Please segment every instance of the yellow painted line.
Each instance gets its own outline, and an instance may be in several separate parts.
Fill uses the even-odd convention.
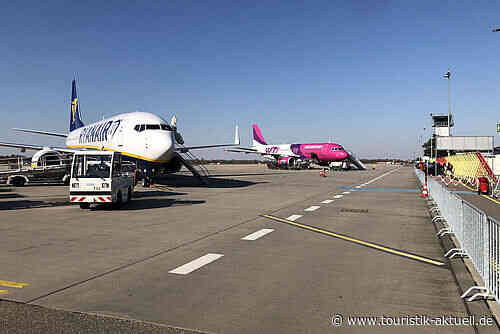
[[[308,230],[330,236],[344,240],[353,243],[365,246],[371,248],[379,250],[392,254],[427,263],[438,266],[444,266],[445,263],[437,260],[395,249],[374,243],[358,239],[345,235],[321,229],[316,227],[295,222],[285,219],[269,215],[260,215],[263,217],[280,222],[285,223],[299,227]]]
[[[28,285],[27,283],[21,283],[9,281],[6,281],[0,280],[0,286],[4,286],[18,288],[22,288]]]
[[[493,198],[489,196],[485,195],[480,195],[483,197],[497,204],[500,204],[500,201],[496,200]],[[472,191],[476,192],[477,190],[478,189],[474,189],[462,183],[463,186]]]
[[[6,294],[8,291],[9,290],[0,290],[0,294]]]
[[[152,184],[151,187],[154,188],[160,189],[162,190],[173,191],[173,190],[166,186],[162,185]]]

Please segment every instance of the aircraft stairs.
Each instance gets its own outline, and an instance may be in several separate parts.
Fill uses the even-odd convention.
[[[200,164],[196,165],[196,168],[190,161],[200,161],[199,158],[189,151],[182,151],[180,152],[176,152],[177,156],[185,167],[204,184],[208,183],[206,179],[210,176],[208,169],[204,165]]]
[[[353,164],[359,169],[362,170],[366,170],[366,168],[364,164],[351,152],[348,152],[348,160]]]

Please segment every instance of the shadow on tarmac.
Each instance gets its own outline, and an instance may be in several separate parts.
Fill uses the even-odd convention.
[[[12,193],[0,193],[0,199],[15,198],[23,198],[26,196],[20,195],[22,194]]]
[[[268,183],[266,182],[256,182],[240,180],[230,179],[224,179],[213,177],[208,177],[204,178],[208,184],[202,184],[199,179],[193,176],[181,175],[166,175],[168,176],[154,177],[154,183],[158,185],[181,187],[191,187],[214,188],[231,188],[246,187],[254,185],[260,183]]]
[[[171,196],[186,195],[187,193],[176,192],[172,191],[135,191],[133,197],[135,199],[147,197],[154,197],[167,196]]]
[[[202,204],[207,201],[201,200],[185,200],[165,199],[163,198],[159,199],[155,198],[143,199],[138,199],[136,198],[123,205],[117,210],[124,211],[129,211],[150,209],[170,207],[183,206],[189,206],[197,204]],[[115,210],[112,205],[98,205],[91,208],[91,210],[104,210],[106,211]]]
[[[48,202],[44,201],[18,200],[12,201],[0,202],[0,211],[5,210],[18,210],[23,209],[40,208],[49,207],[66,206],[70,206],[69,200],[65,199],[61,201]]]

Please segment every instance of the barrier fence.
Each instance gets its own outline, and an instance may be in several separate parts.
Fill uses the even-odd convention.
[[[441,222],[444,227],[438,232],[438,236],[453,234],[458,242],[457,248],[450,249],[444,256],[451,258],[459,256],[466,256],[470,258],[472,263],[484,282],[484,286],[472,286],[460,297],[464,298],[475,292],[468,300],[471,301],[479,297],[494,298],[500,305],[500,223],[492,217],[487,216],[485,212],[477,208],[454,193],[450,191],[438,181],[429,177],[427,181],[427,187],[430,198],[437,204],[432,210],[438,211],[438,215],[433,218],[433,222]],[[415,171],[421,185],[425,184],[425,175],[421,170]]]

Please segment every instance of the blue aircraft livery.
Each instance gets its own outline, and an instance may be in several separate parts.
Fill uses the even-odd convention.
[[[85,144],[89,143],[106,141],[112,138],[116,132],[120,125],[121,120],[108,120],[110,121],[101,122],[85,128],[81,131],[79,138],[79,144]]]
[[[71,104],[70,125],[70,132],[76,129],[80,128],[84,126],[83,122],[81,121],[81,117],[79,107],[76,88],[76,82],[74,79],[72,82],[72,91]]]

